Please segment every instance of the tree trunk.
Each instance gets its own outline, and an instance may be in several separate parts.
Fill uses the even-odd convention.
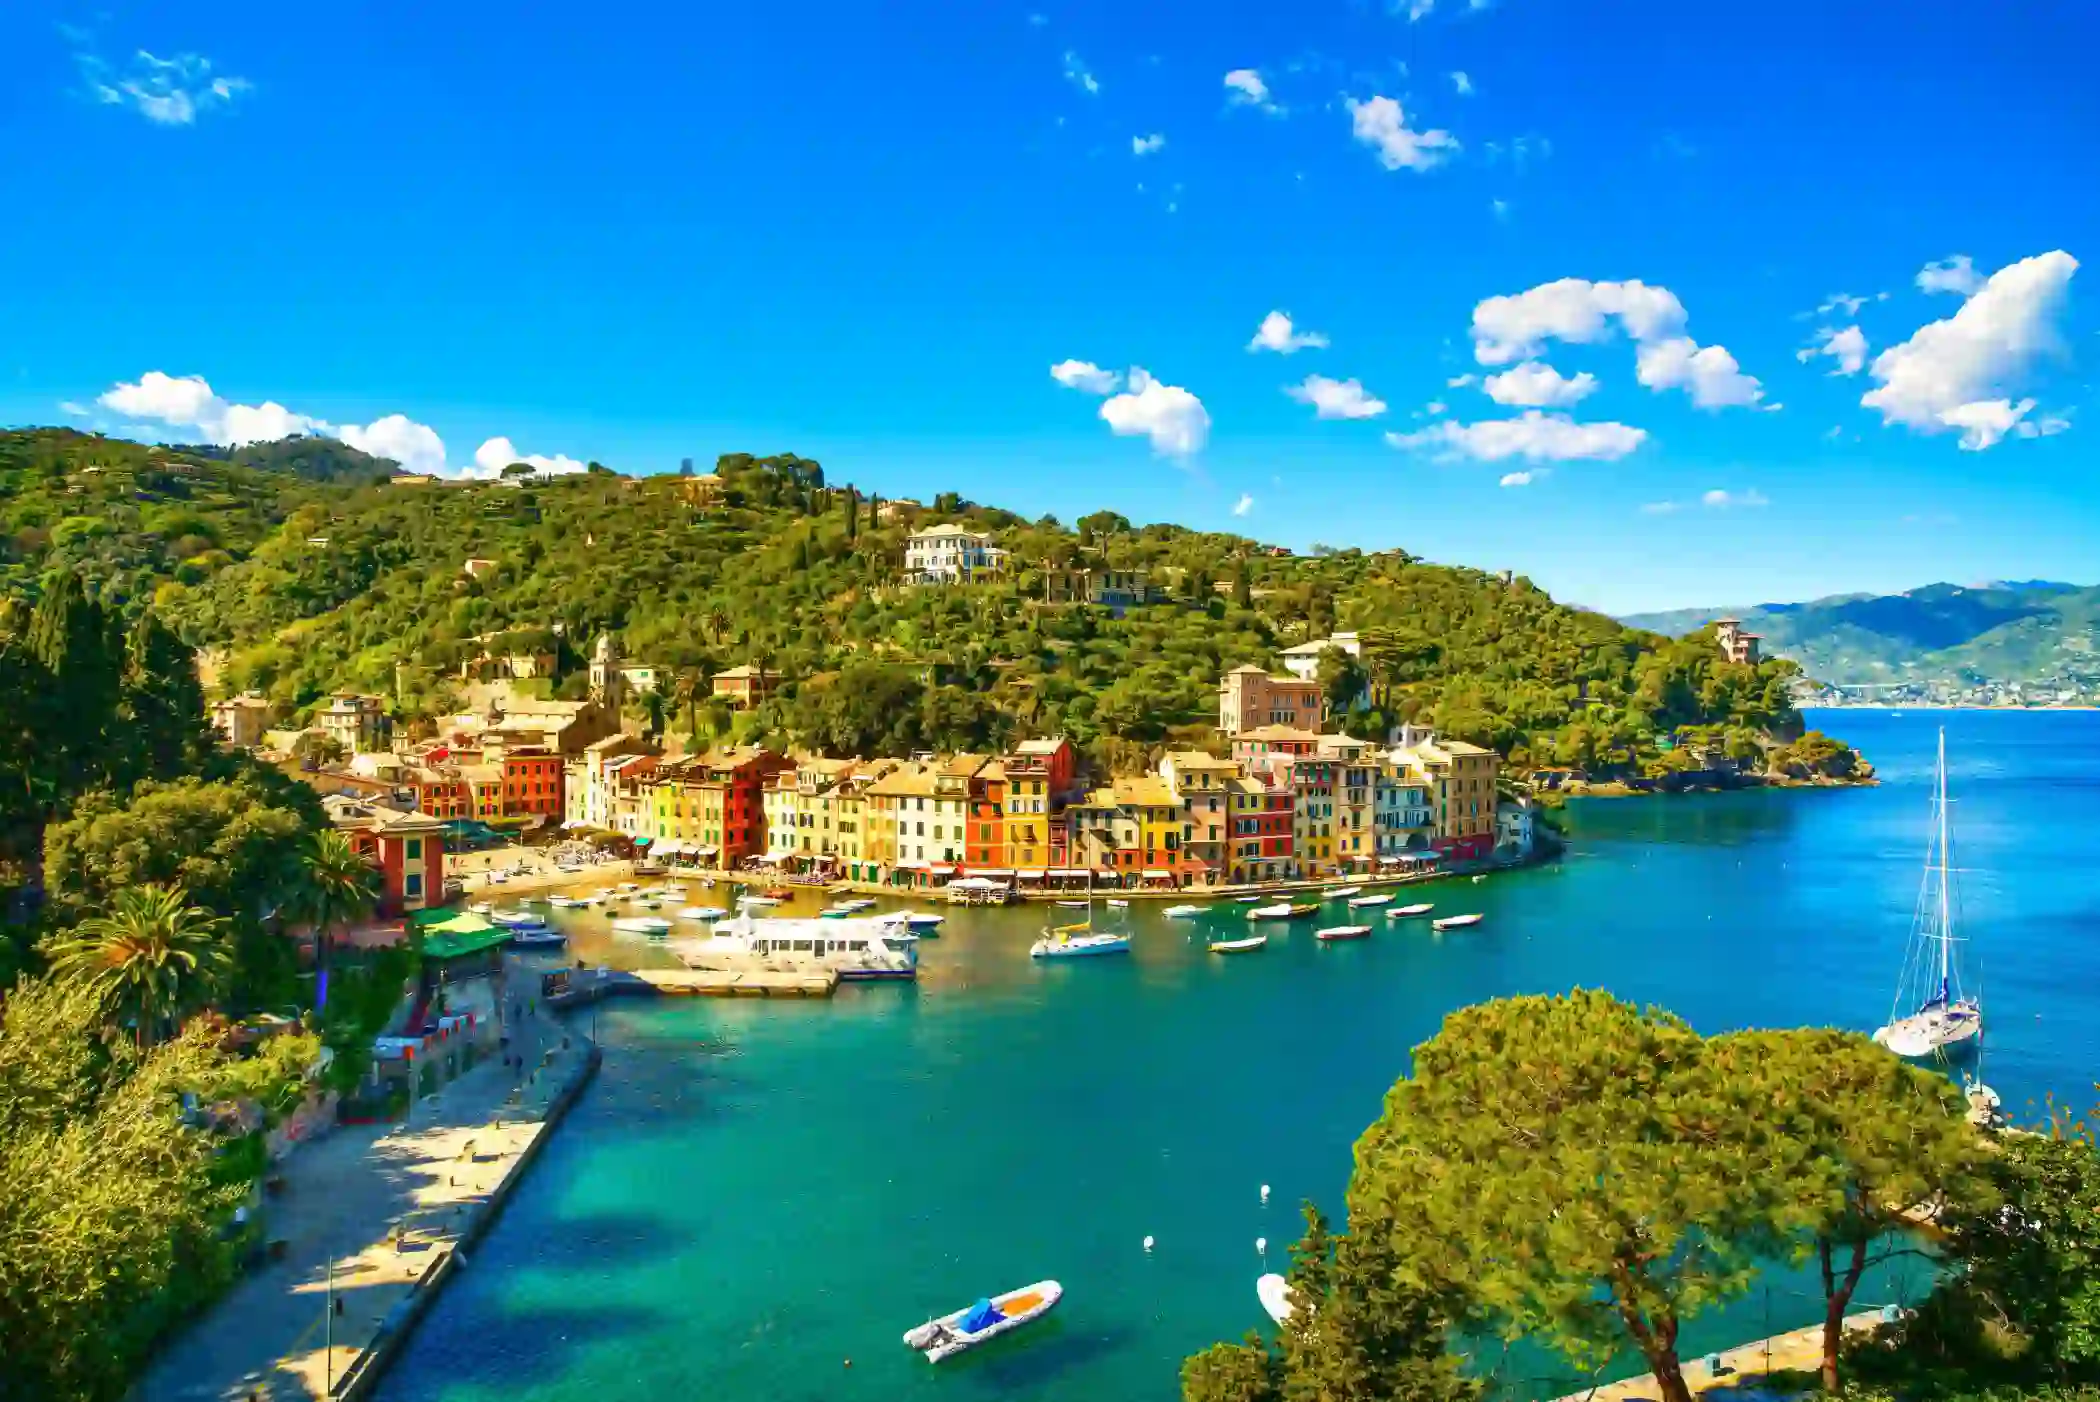
[[[1666,1317],[1651,1326],[1638,1308],[1622,1302],[1619,1311],[1629,1333],[1647,1362],[1660,1388],[1662,1402],[1695,1402],[1684,1377],[1677,1349],[1678,1321],[1673,1317]]]
[[[1845,1315],[1865,1268],[1867,1260],[1867,1243],[1864,1239],[1852,1242],[1850,1258],[1841,1279],[1834,1274],[1832,1246],[1828,1239],[1819,1239],[1818,1250],[1826,1298],[1820,1371],[1821,1386],[1826,1393],[1836,1394],[1840,1389],[1838,1363]]]

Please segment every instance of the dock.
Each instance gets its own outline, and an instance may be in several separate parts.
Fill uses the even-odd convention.
[[[637,970],[632,976],[648,984],[659,994],[682,996],[786,998],[823,998],[832,996],[840,980],[836,971],[794,972],[771,970],[681,970]]]
[[[1821,1364],[1822,1326],[1817,1324],[1749,1343],[1718,1353],[1719,1370],[1709,1368],[1704,1358],[1683,1360],[1682,1371],[1693,1397],[1719,1399],[1742,1394],[1735,1390],[1751,1388],[1766,1372],[1815,1371]],[[1661,1396],[1660,1387],[1651,1374],[1643,1374],[1568,1394],[1556,1402],[1651,1402]],[[1887,1321],[1883,1310],[1850,1314],[1842,1324],[1846,1334],[1870,1332]]]

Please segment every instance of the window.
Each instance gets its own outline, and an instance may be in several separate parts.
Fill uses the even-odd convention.
[[[404,883],[404,895],[409,898],[421,898],[423,891],[423,880],[421,874],[411,873],[405,876]]]
[[[405,855],[408,860],[415,861],[422,860],[422,842],[420,838],[408,838],[405,843]]]

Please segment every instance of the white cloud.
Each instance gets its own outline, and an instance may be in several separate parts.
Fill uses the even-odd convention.
[[[1487,377],[1483,385],[1484,392],[1497,403],[1512,406],[1541,407],[1562,407],[1576,403],[1596,390],[1600,385],[1594,375],[1584,371],[1571,378],[1563,376],[1552,367],[1541,362],[1527,361],[1507,371]]]
[[[1642,514],[1651,515],[1662,515],[1673,514],[1682,509],[1680,503],[1672,501],[1654,501],[1642,505],[1640,509]]]
[[[1498,485],[1504,488],[1526,487],[1545,474],[1545,469],[1505,473],[1499,480]]]
[[[1235,503],[1231,510],[1234,517],[1246,517],[1251,511],[1255,499],[1249,494],[1243,493]]]
[[[1708,408],[1753,404],[1763,396],[1758,380],[1742,373],[1733,356],[1721,345],[1701,347],[1683,331],[1688,318],[1681,301],[1667,289],[1636,281],[1600,282],[1567,277],[1514,295],[1491,297],[1476,305],[1472,327],[1477,361],[1489,366],[1536,357],[1549,339],[1591,344],[1608,338],[1617,324],[1637,342],[1637,379],[1652,390],[1683,388],[1697,405]]]
[[[1436,0],[1392,0],[1392,9],[1396,14],[1404,8],[1407,17],[1410,22],[1420,21],[1434,10]]]
[[[1448,405],[1442,401],[1434,400],[1427,403],[1424,407],[1423,413],[1432,417],[1443,415],[1448,411]]]
[[[1149,135],[1136,136],[1132,138],[1132,151],[1135,156],[1142,156],[1153,153],[1164,147],[1166,139],[1162,133],[1153,133]]]
[[[1089,95],[1098,95],[1100,88],[1099,82],[1080,60],[1074,51],[1066,50],[1063,56],[1063,71],[1066,79]]]
[[[444,443],[435,431],[400,414],[392,414],[363,427],[352,425],[343,427],[338,435],[350,446],[373,455],[394,460],[410,473],[441,474],[447,472]]]
[[[1083,361],[1069,359],[1051,367],[1050,374],[1060,384],[1092,394],[1105,395],[1112,393],[1121,385],[1120,374]]]
[[[1929,293],[1954,293],[1965,298],[1974,294],[1984,285],[1984,279],[1974,269],[1969,255],[1955,255],[1949,258],[1928,264],[1916,275],[1915,283],[1918,288]]]
[[[1273,310],[1264,317],[1246,348],[1249,352],[1272,351],[1283,354],[1291,354],[1306,348],[1326,348],[1329,344],[1329,338],[1320,332],[1297,332],[1288,313],[1278,310]]]
[[[1447,379],[1446,383],[1448,388],[1461,388],[1470,386],[1478,382],[1479,377],[1471,372]]]
[[[2062,414],[2045,413],[2038,419],[2022,419],[2015,427],[2016,436],[2024,438],[2048,437],[2067,431],[2071,425],[2068,411]]]
[[[1856,316],[1859,311],[1871,298],[1844,293],[1831,294],[1816,309],[1815,313],[1819,317],[1841,309],[1847,317]]]
[[[1950,317],[1924,325],[1907,340],[1880,352],[1869,369],[1878,386],[1861,397],[1862,406],[1881,412],[1885,424],[1898,423],[1928,433],[1953,428],[1962,430],[1961,446],[1975,451],[1992,446],[2024,418],[2033,401],[2015,405],[2006,393],[2027,375],[2034,359],[2059,347],[2055,319],[2078,263],[2069,253],[2058,250],[2014,262],[1991,276]]]
[[[1237,69],[1224,74],[1223,83],[1228,90],[1228,106],[1250,106],[1271,116],[1282,116],[1286,110],[1272,95],[1266,83],[1256,69]]]
[[[1711,509],[1726,509],[1738,507],[1753,508],[1770,505],[1768,499],[1754,489],[1735,494],[1723,489],[1713,489],[1701,494],[1701,505]]]
[[[522,454],[506,436],[487,439],[474,454],[475,468],[462,475],[498,477],[504,468],[514,463],[523,462],[543,475],[566,475],[587,471],[586,464],[565,456],[548,456]]]
[[[1462,424],[1448,420],[1410,434],[1387,433],[1387,441],[1396,448],[1442,447],[1454,455],[1492,463],[1518,457],[1535,463],[1580,460],[1614,461],[1636,450],[1648,435],[1643,429],[1616,422],[1577,422],[1566,416],[1530,410],[1517,418]]]
[[[328,434],[359,450],[392,459],[410,472],[441,473],[446,470],[444,445],[435,431],[396,413],[366,426],[331,424],[319,418],[297,413],[273,401],[257,405],[233,404],[219,396],[201,376],[173,376],[151,370],[134,382],[116,384],[96,400],[102,407],[144,424],[194,431],[207,442],[227,447],[303,434]]]
[[[1299,385],[1286,387],[1284,392],[1293,399],[1316,408],[1316,418],[1356,420],[1375,417],[1384,413],[1388,405],[1368,392],[1356,378],[1340,381],[1312,373]]]
[[[1468,74],[1463,71],[1453,71],[1449,75],[1457,95],[1471,95],[1474,91],[1474,86]]]
[[[1826,355],[1837,361],[1839,367],[1831,374],[1848,376],[1858,373],[1864,366],[1869,344],[1860,328],[1855,325],[1840,329],[1826,327],[1816,330],[1809,346],[1797,352],[1797,359],[1805,364],[1819,355]]]
[[[1701,347],[1689,336],[1681,336],[1637,347],[1636,378],[1645,386],[1655,390],[1683,388],[1699,408],[1743,407],[1755,404],[1764,395],[1758,379],[1743,373],[1732,355],[1720,345]]]
[[[1128,376],[1128,390],[1104,401],[1099,413],[1117,436],[1147,436],[1158,454],[1186,457],[1201,450],[1207,441],[1211,419],[1198,397],[1185,389],[1159,382],[1141,368],[1133,367]]]
[[[71,417],[82,418],[88,417],[92,412],[88,407],[73,401],[59,401],[57,406],[61,412]]]
[[[200,55],[187,52],[166,60],[139,49],[125,68],[118,69],[90,49],[74,55],[90,94],[102,104],[129,108],[160,125],[190,125],[203,112],[229,104],[252,86],[242,78],[212,76],[212,63]]]
[[[1388,170],[1409,169],[1425,172],[1441,164],[1461,147],[1457,139],[1444,130],[1415,131],[1408,128],[1404,111],[1396,100],[1382,96],[1374,96],[1366,101],[1347,99],[1355,140],[1376,150],[1381,164]]]

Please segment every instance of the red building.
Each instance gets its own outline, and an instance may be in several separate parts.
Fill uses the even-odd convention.
[[[340,796],[332,796],[322,800],[334,827],[348,836],[354,848],[378,869],[382,878],[379,914],[398,916],[443,902],[443,822],[422,812],[405,812]]]
[[[973,778],[965,839],[965,865],[973,871],[1005,869],[1010,865],[1005,830],[1006,781],[1003,764],[993,761],[983,766]]]
[[[543,747],[523,747],[507,751],[502,758],[503,817],[543,815],[559,821],[563,815],[563,766],[560,754]]]
[[[1295,797],[1286,773],[1275,778],[1251,777],[1233,780],[1231,800],[1231,836],[1228,844],[1230,880],[1237,885],[1288,879],[1295,860],[1294,835]]]
[[[1022,741],[1001,762],[1009,783],[1022,779],[1043,781],[1051,800],[1060,800],[1073,793],[1076,777],[1076,753],[1066,737],[1055,737]]]

